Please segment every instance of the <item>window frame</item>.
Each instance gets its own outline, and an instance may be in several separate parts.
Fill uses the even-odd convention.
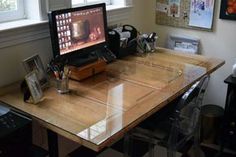
[[[26,18],[25,17],[24,1],[25,0],[16,0],[17,4],[17,9],[12,11],[0,12],[0,23],[4,22],[17,20],[22,19]]]
[[[85,2],[81,3],[74,4],[73,5],[72,0],[71,1],[71,6],[73,7],[77,7],[87,5],[99,3],[106,3],[106,5],[112,5],[112,0],[97,0],[94,2],[88,2],[88,0],[82,0]]]

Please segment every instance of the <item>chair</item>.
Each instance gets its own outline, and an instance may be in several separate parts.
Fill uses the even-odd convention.
[[[175,157],[178,149],[184,148],[185,144],[193,139],[192,149],[193,147],[194,152],[198,157],[201,153],[200,144],[200,115],[201,107],[204,96],[209,80],[209,76],[204,76],[201,80],[197,82],[185,93],[183,95],[178,101],[177,105],[175,105],[174,112],[171,116],[160,122],[156,118],[153,122],[149,119],[139,126],[133,130],[130,134],[130,140],[140,140],[148,143],[149,147],[149,156],[154,157],[155,154],[154,149],[155,145],[161,145],[167,147],[167,157]],[[132,152],[130,151],[125,153],[132,157]],[[131,146],[126,143],[126,147],[133,147]],[[130,141],[127,143],[131,143]]]

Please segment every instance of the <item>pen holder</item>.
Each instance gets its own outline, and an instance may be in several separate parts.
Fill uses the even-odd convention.
[[[65,77],[67,78],[57,79],[56,82],[56,86],[58,93],[63,94],[65,94],[69,92],[69,77]]]

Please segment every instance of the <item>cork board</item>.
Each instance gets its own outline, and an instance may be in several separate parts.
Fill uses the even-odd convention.
[[[192,26],[190,25],[191,21],[190,22],[191,15],[190,17],[191,9],[191,5],[190,5],[193,0],[156,0],[156,24],[163,25],[178,27],[186,28],[191,29],[196,29],[201,30],[212,31],[212,27],[213,19],[214,15],[212,15],[211,24],[207,24],[210,25],[209,28],[202,26],[204,27],[198,26]],[[212,11],[214,14],[214,1],[216,0],[195,0],[198,1],[204,2],[207,1],[211,1],[213,4],[213,11]],[[178,7],[174,7],[176,6],[174,3],[174,2],[180,5]],[[174,13],[174,14],[171,13],[175,12]]]

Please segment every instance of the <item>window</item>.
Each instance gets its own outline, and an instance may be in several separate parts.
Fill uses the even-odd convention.
[[[72,0],[72,6],[77,6],[90,4],[99,3],[107,3],[105,4],[109,5],[111,4],[111,0]]]
[[[84,5],[88,4],[105,2],[108,4],[107,11],[108,24],[113,25],[118,23],[122,23],[122,20],[127,20],[130,14],[129,8],[132,7],[132,0],[0,0],[0,34],[6,38],[1,38],[0,43],[0,49],[6,47],[23,43],[35,40],[43,39],[49,37],[48,28],[47,15],[47,11],[62,9],[71,7],[71,3],[75,7],[79,5]]]
[[[0,22],[10,21],[13,20],[20,19],[24,18],[24,7],[23,0],[0,0]]]

